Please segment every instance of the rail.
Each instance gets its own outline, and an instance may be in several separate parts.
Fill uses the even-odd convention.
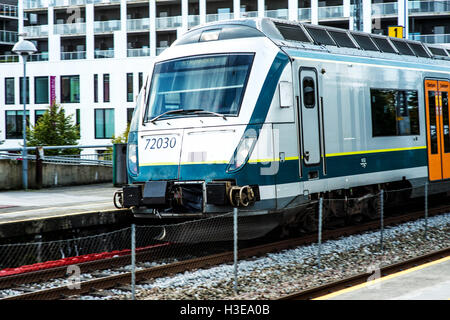
[[[112,145],[96,145],[90,146],[77,145],[73,146],[54,146],[32,147],[27,147],[27,152],[35,151],[35,154],[28,153],[26,157],[27,160],[42,160],[43,163],[75,164],[88,165],[93,165],[112,166],[113,156],[112,152],[108,152],[107,148],[112,148]],[[22,148],[0,148],[0,159],[23,160]],[[54,150],[60,150],[75,149],[79,150],[87,148],[102,148],[106,149],[105,152],[97,153],[84,153],[78,152],[74,154],[45,154],[45,151]]]

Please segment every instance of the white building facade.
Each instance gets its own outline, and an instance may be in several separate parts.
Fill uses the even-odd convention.
[[[39,117],[48,107],[54,91],[54,98],[80,126],[81,132],[79,143],[83,145],[109,144],[113,135],[118,136],[124,132],[132,114],[136,97],[143,82],[146,78],[151,61],[182,34],[194,26],[213,21],[246,17],[271,17],[339,27],[386,34],[388,26],[401,25],[405,27],[405,36],[427,42],[447,43],[447,32],[450,33],[450,24],[443,20],[450,18],[450,1],[420,1],[334,0],[330,1],[302,0],[117,0],[19,0],[17,9],[19,35],[34,42],[39,51],[27,61],[28,94],[27,103],[27,115],[30,124],[34,125]],[[23,65],[11,52],[1,57],[0,88],[0,142],[2,148],[17,147],[21,145],[23,108],[21,94],[21,80],[23,76]],[[436,22],[433,30],[426,34],[431,21],[441,21],[445,22]]]

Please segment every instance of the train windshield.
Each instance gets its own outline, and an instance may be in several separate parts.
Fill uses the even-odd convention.
[[[238,115],[243,96],[253,60],[255,54],[222,54],[216,55],[199,56],[168,61],[155,64],[150,93],[146,112],[145,121],[154,121],[158,118],[177,117],[183,117],[193,115],[225,115],[234,116]]]

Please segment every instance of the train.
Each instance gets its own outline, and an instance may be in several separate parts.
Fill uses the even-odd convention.
[[[324,206],[324,216],[332,218],[373,217],[377,211],[379,190],[406,190],[395,201],[424,196],[419,187],[429,183],[428,194],[448,193],[450,189],[450,142],[448,101],[450,78],[450,53],[445,47],[409,40],[336,28],[268,18],[250,18],[215,22],[193,28],[180,37],[149,66],[149,75],[139,93],[128,136],[127,155],[128,182],[117,194],[121,207],[130,208],[136,217],[195,219],[217,216],[238,210],[246,230],[255,237],[264,235],[275,229],[290,230],[297,228],[312,229],[317,226],[317,199],[339,199]]]

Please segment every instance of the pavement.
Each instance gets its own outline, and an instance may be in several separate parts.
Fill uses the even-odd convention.
[[[448,257],[409,269],[359,285],[336,292],[319,298],[321,300],[450,300],[450,255]]]
[[[59,187],[46,189],[32,190],[0,191],[0,238],[20,237],[26,235],[38,234],[48,232],[103,225],[122,223],[129,220],[129,210],[125,209],[118,210],[114,207],[113,200],[114,192],[119,189],[110,183],[77,186]]]

